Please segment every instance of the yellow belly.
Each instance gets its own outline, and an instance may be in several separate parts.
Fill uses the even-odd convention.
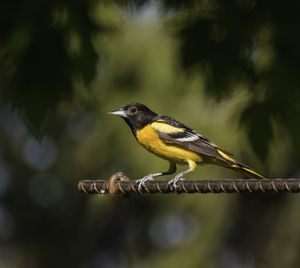
[[[187,163],[189,159],[200,164],[203,160],[199,154],[193,152],[186,149],[180,148],[180,147],[167,144],[160,140],[158,136],[151,126],[149,125],[140,130],[137,130],[136,134],[138,142],[145,148],[149,151],[164,159],[176,161],[174,162],[179,163]]]

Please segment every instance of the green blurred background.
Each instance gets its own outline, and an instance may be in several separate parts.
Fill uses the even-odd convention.
[[[107,179],[115,172],[122,171],[132,179],[140,178],[148,173],[162,171],[168,167],[168,163],[152,155],[138,145],[127,125],[121,119],[105,114],[129,102],[142,102],[157,113],[171,116],[191,127],[221,147],[233,153],[237,159],[271,178],[299,177],[300,131],[299,118],[300,82],[299,68],[300,52],[300,3],[293,1],[223,1],[219,0],[197,1],[106,1],[102,0],[54,1],[4,1],[0,5],[0,216],[0,267],[209,267],[232,268],[246,267],[297,267],[300,260],[300,197],[296,195],[249,194],[241,195],[151,195],[123,197],[117,196],[84,195],[76,190],[79,179]],[[215,166],[203,166],[185,177],[196,179],[217,179],[242,178],[241,174]]]

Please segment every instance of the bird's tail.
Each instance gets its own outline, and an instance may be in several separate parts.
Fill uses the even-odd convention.
[[[235,160],[228,155],[227,152],[224,151],[220,149],[218,149],[218,153],[222,156],[222,160],[220,159],[225,167],[239,171],[246,175],[248,178],[265,179],[266,179],[265,177],[251,168]]]
[[[247,176],[248,178],[265,179],[266,179],[265,177],[256,171],[249,167],[239,162],[234,163],[236,164],[232,164],[230,168],[236,170],[240,171],[241,172]]]

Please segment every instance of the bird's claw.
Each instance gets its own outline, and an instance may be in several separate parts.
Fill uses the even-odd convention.
[[[146,176],[140,179],[136,180],[136,185],[138,185],[138,191],[140,194],[143,186],[145,188],[146,187],[145,183],[150,180],[153,180],[153,176],[149,175]]]
[[[185,179],[181,177],[176,177],[172,179],[167,183],[173,188],[174,193],[175,192],[177,192],[177,183],[181,181],[184,181]]]

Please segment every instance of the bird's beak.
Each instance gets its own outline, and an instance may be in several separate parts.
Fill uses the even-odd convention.
[[[108,114],[120,116],[126,118],[127,116],[125,112],[121,109],[117,110],[111,112],[108,112]]]

